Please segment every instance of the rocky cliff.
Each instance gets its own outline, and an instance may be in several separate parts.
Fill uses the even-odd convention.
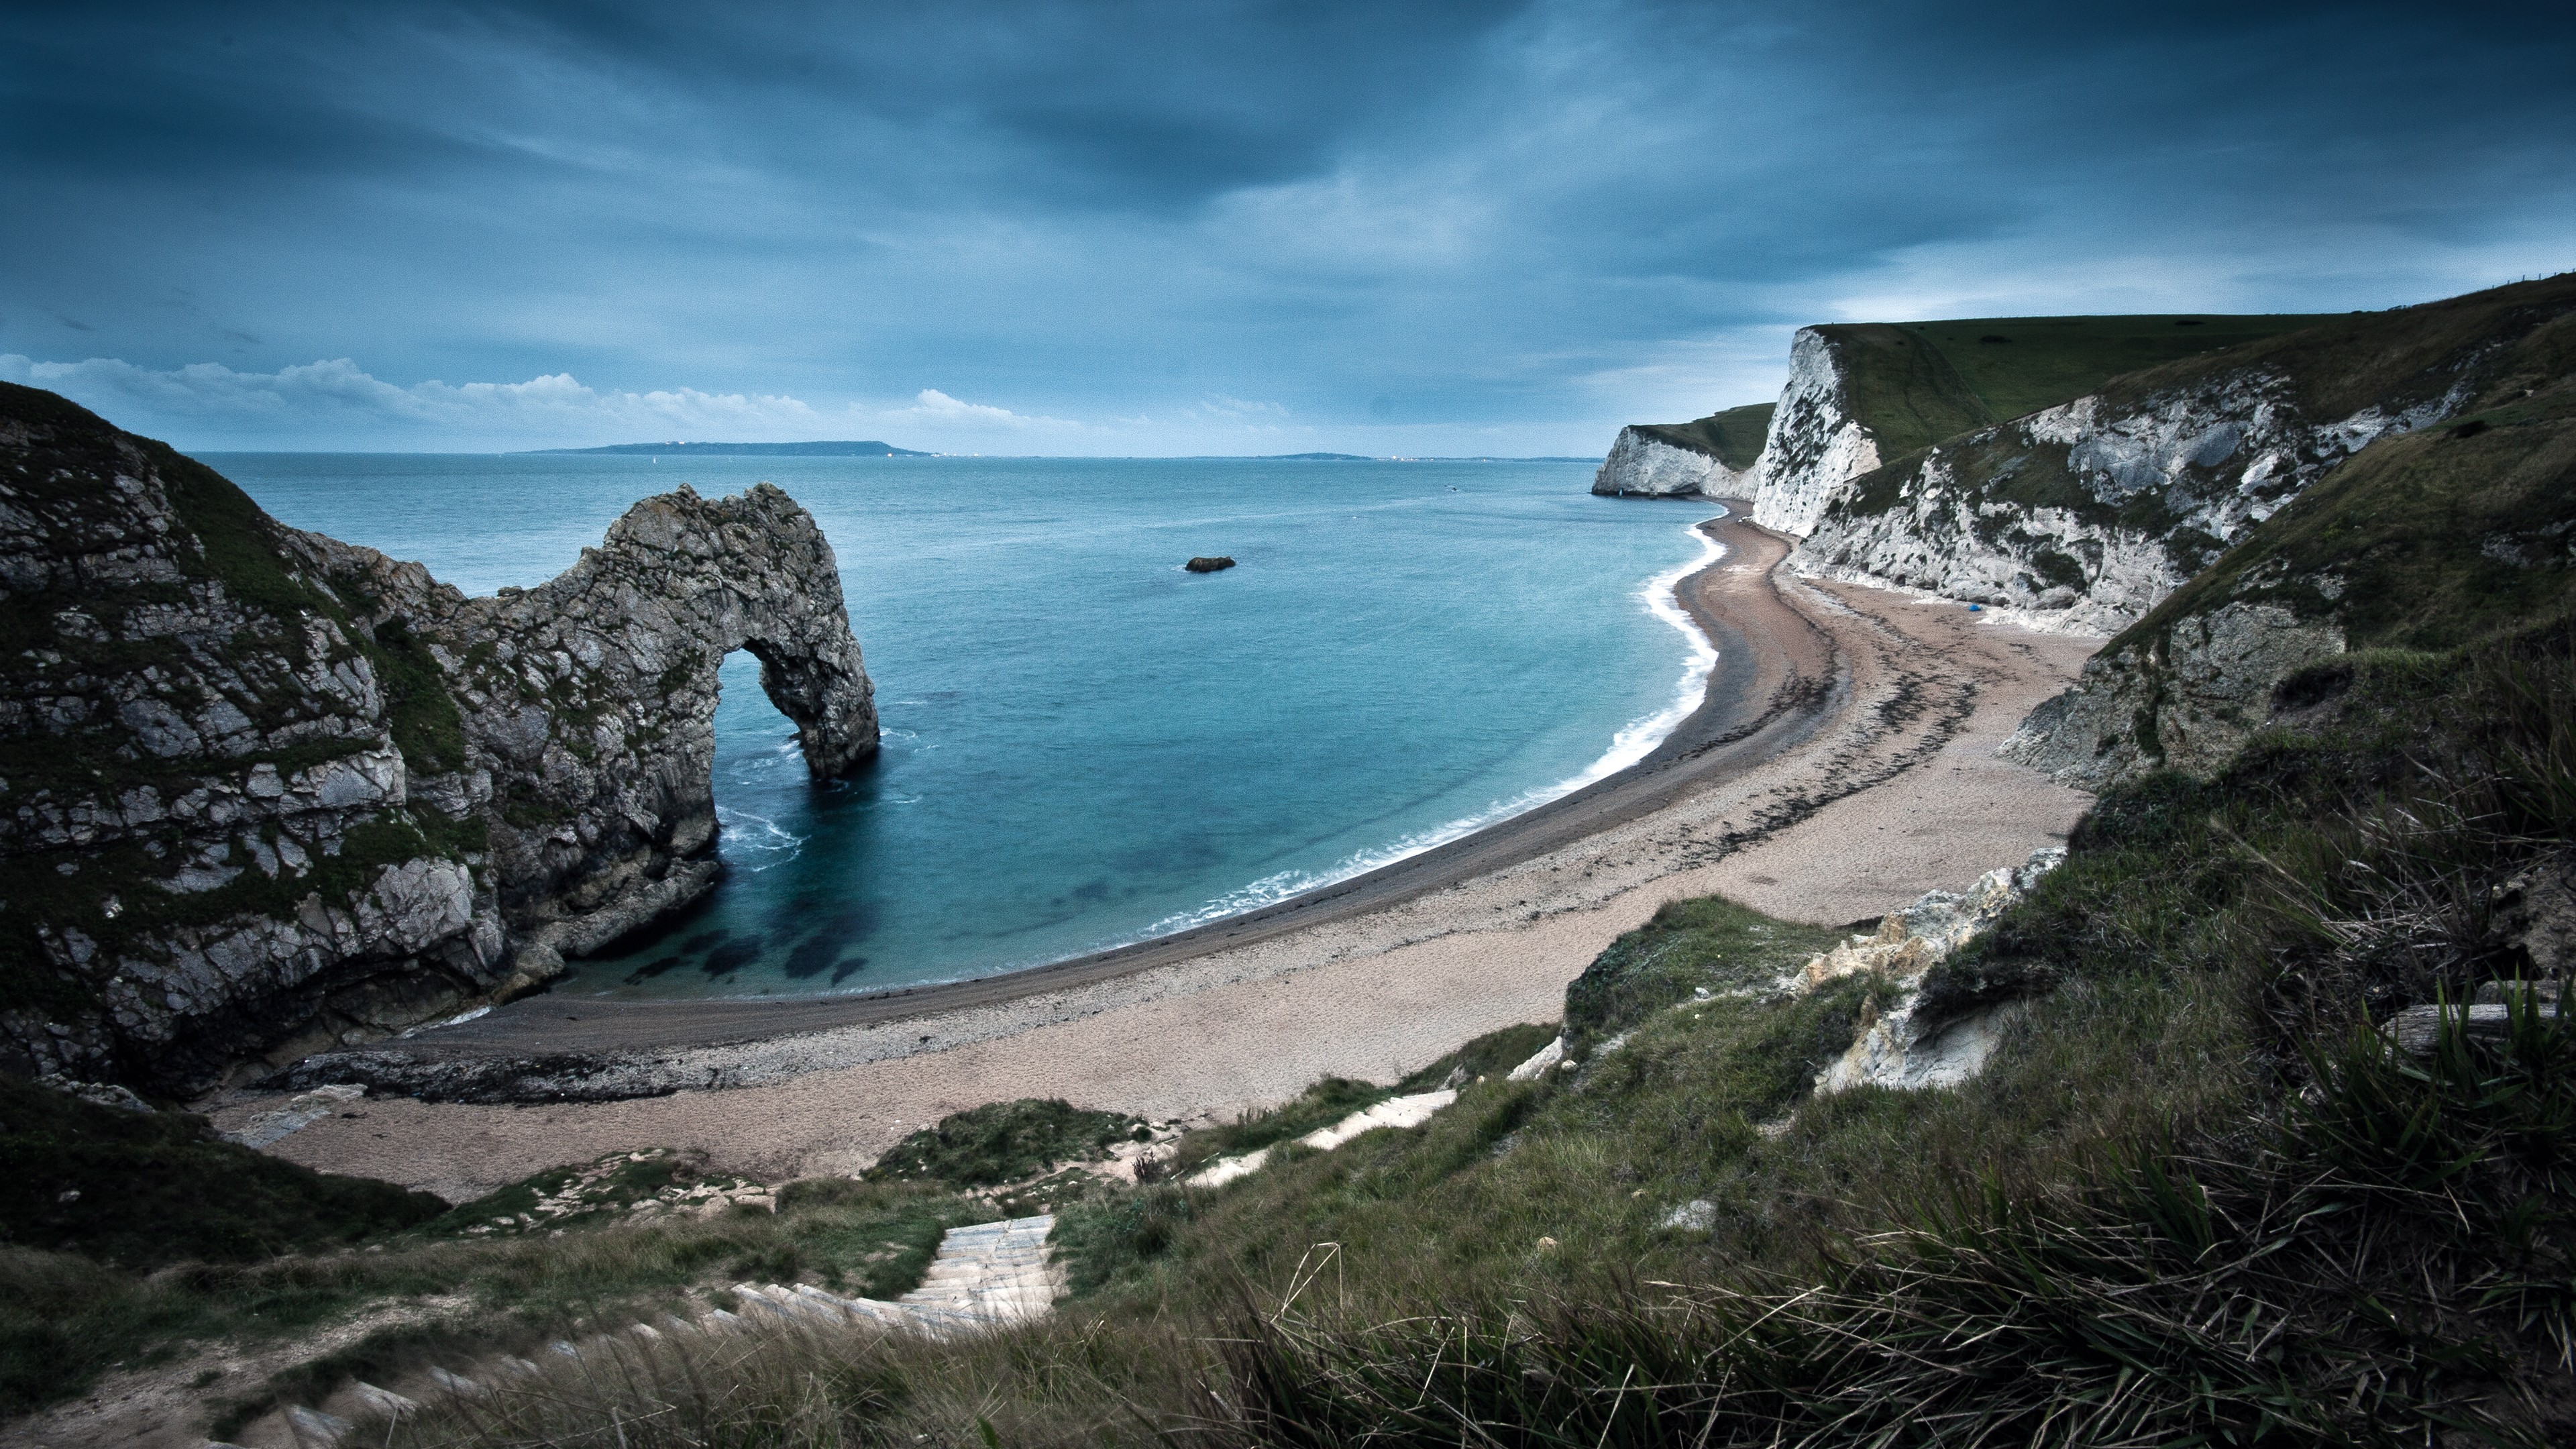
[[[2158,316],[1984,318],[1892,324],[1836,324],[1802,329],[1793,340],[1790,372],[1756,482],[1756,522],[1802,537],[1847,500],[1856,481],[1880,465],[1965,432],[2073,401],[2121,374],[2312,325],[2325,319],[2302,315]]]
[[[639,502],[572,570],[538,588],[471,600],[415,565],[277,524],[220,474],[49,393],[0,384],[0,741],[0,1067],[187,1091],[243,1066],[381,1034],[539,983],[575,955],[701,893],[713,883],[712,723],[718,663],[736,647],[760,656],[764,689],[797,726],[816,777],[841,774],[877,747],[870,687],[845,617],[832,552],[807,513],[773,487],[715,501],[684,491]]]
[[[2576,286],[2562,280],[2528,284],[2390,312],[2356,315],[2121,375],[2070,401],[1949,437],[1855,474],[1820,465],[1789,481],[1765,476],[1762,508],[1805,534],[1795,564],[1807,572],[1918,588],[1961,600],[2040,611],[2040,622],[2107,635],[2134,623],[2256,525],[2371,443],[2501,400],[2532,383],[2535,340],[2576,305]],[[2255,615],[2209,618],[2208,659],[2249,648],[2278,652]],[[1800,457],[1785,403],[1768,460]],[[1807,369],[1817,379],[1831,373],[1830,358]],[[1820,402],[1811,434],[1833,417]]]
[[[2322,477],[2095,654],[2076,688],[2035,710],[2004,751],[2065,781],[2096,789],[2154,766],[2204,775],[2217,769],[2264,724],[2304,708],[2306,679],[2324,687],[2347,649],[2447,649],[2503,628],[2576,610],[2576,311],[2562,310],[2508,342],[2471,355],[2453,376],[2475,393],[2444,425],[2381,438]]]
[[[1591,487],[1595,495],[1658,497],[1747,497],[1773,409],[1769,403],[1727,410],[1686,424],[1668,425],[1640,424],[1623,428]]]
[[[1826,505],[1841,495],[1850,479],[1879,466],[1879,441],[1872,429],[1855,415],[1851,370],[1845,363],[1846,354],[1822,329],[1804,328],[1793,339],[1790,376],[1774,412],[1769,434],[1753,480],[1754,523],[1800,537],[1812,530]]]

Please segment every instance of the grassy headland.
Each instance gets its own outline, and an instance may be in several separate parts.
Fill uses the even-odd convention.
[[[2524,1005],[2486,1036],[2446,1030],[2426,1057],[2400,1052],[2382,1030],[2397,1013],[2576,968],[2576,625],[2568,606],[2566,415],[2538,389],[2461,421],[2376,445],[2254,530],[2176,604],[2331,578],[2357,650],[2282,682],[2263,727],[2213,773],[2152,771],[2107,790],[2033,893],[1923,981],[1924,1014],[1999,1013],[2001,1043],[1982,1074],[1953,1089],[1815,1091],[1815,1073],[1889,1006],[1893,983],[1864,976],[1803,993],[1781,979],[1838,936],[1712,900],[1676,902],[1607,949],[1568,991],[1563,1022],[1495,1033],[1391,1086],[1328,1079],[1276,1111],[1192,1135],[1134,1185],[1060,1170],[1134,1136],[1129,1119],[1036,1101],[977,1108],[907,1140],[867,1182],[811,1181],[706,1217],[636,1206],[684,1189],[689,1164],[658,1153],[549,1174],[434,1220],[281,1234],[252,1261],[102,1264],[107,1241],[15,1239],[0,1261],[8,1391],[20,1407],[70,1391],[109,1363],[175,1358],[204,1340],[277,1341],[391,1312],[352,1346],[238,1389],[227,1422],[355,1373],[378,1380],[717,1301],[730,1281],[811,1279],[883,1297],[917,1279],[941,1228],[1047,1202],[1076,1293],[1042,1324],[942,1342],[839,1330],[632,1342],[365,1433],[415,1445],[1289,1444],[2558,1444],[2576,1437],[2576,1027]],[[2369,344],[2302,383],[2325,397],[2369,369],[2403,371],[2492,321],[2493,298],[2239,343],[2278,354]],[[2072,383],[1974,377],[1945,351],[2020,322],[1878,338],[1912,417],[2017,406]],[[1459,1098],[1427,1123],[1315,1153],[1291,1139],[1390,1095],[1444,1087]],[[2154,339],[2078,318],[2059,348],[2067,377]],[[1182,1185],[1204,1163],[1268,1147],[1263,1170],[1212,1191]],[[1519,1082],[1508,1072],[1562,1031],[1568,1064]],[[231,1170],[209,1158],[201,1193],[232,1193]]]
[[[1763,403],[1724,410],[1683,424],[1636,424],[1635,430],[1669,445],[1715,457],[1737,473],[1749,468],[1762,451],[1775,404]]]

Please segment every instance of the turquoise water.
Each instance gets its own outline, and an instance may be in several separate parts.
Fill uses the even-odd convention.
[[[852,779],[813,787],[746,654],[725,663],[715,782],[727,875],[709,901],[654,938],[579,964],[561,991],[660,997],[871,991],[1026,967],[1178,929],[1357,873],[1530,807],[1643,754],[1695,696],[1709,657],[1652,582],[1695,565],[1706,550],[1689,528],[1705,511],[1588,495],[1590,465],[1537,463],[1269,463],[1245,460],[787,459],[219,454],[208,458],[282,520],[419,561],[471,594],[534,584],[567,566],[636,498],[687,483],[712,496],[771,479],[811,509],[831,541],[883,718],[883,756]],[[1221,553],[1240,566],[1200,577],[1179,569],[1189,555]]]

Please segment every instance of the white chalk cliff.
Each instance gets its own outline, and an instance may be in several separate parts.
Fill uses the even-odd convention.
[[[2413,430],[2450,413],[2464,395],[2457,383],[2432,396],[2383,399],[2343,416],[2316,418],[2301,405],[2298,380],[2270,366],[2222,369],[2168,389],[2107,391],[1944,442],[1838,499],[1808,531],[1795,564],[1802,572],[1916,588],[1968,602],[2055,613],[2059,628],[2108,635],[2136,621],[2242,535],[2345,459],[2381,436]]]
[[[1590,489],[1596,495],[1659,497],[1699,497],[1742,496],[1755,470],[1731,470],[1723,460],[1711,454],[1674,445],[1633,427],[1623,428]]]
[[[1763,450],[1752,471],[1754,523],[1802,538],[1815,529],[1827,510],[1845,494],[1852,480],[1880,465],[1878,439],[1851,414],[1849,373],[1837,347],[1822,331],[1801,328],[1793,340],[1789,378],[1774,412]]]
[[[2508,352],[2551,321],[2551,312],[2480,296],[2335,322],[2126,374],[2071,402],[1955,435],[1882,463],[1880,440],[1852,406],[1854,361],[1833,328],[1798,333],[1789,377],[1756,470],[1754,521],[1801,538],[1791,567],[1808,574],[1917,589],[1966,602],[2027,610],[2040,625],[2108,636],[2135,622],[2259,523],[2370,443],[2442,420],[2498,380]]]

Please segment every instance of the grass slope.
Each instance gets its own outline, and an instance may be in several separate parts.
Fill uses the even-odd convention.
[[[447,1203],[380,1181],[321,1174],[218,1139],[205,1118],[178,1112],[139,1112],[101,1106],[0,1074],[0,1157],[10,1169],[0,1176],[0,1245],[82,1254],[106,1263],[147,1270],[185,1259],[239,1263],[290,1251],[355,1242],[422,1223],[447,1211]]]
[[[1949,321],[1828,325],[1816,329],[1835,341],[1847,371],[1849,413],[1877,436],[1881,458],[1896,459],[1951,437],[2087,395],[2119,375],[2319,324],[2323,317],[2286,314],[2182,317],[2166,315],[1962,319]]]
[[[910,1134],[882,1155],[867,1175],[871,1181],[932,1180],[960,1187],[993,1187],[1039,1176],[1058,1165],[1099,1158],[1111,1142],[1131,1137],[1141,1141],[1149,1134],[1141,1120],[1119,1114],[1076,1109],[1060,1099],[1020,1099],[983,1106],[954,1114],[929,1127]]]
[[[187,1359],[203,1344],[228,1343],[246,1354],[274,1350],[363,1319],[378,1324],[332,1352],[295,1363],[271,1381],[207,1385],[217,1439],[279,1402],[315,1402],[349,1376],[394,1380],[425,1362],[470,1364],[497,1352],[526,1353],[559,1338],[732,1302],[726,1285],[742,1280],[810,1282],[873,1297],[894,1297],[918,1285],[946,1228],[991,1217],[989,1206],[930,1186],[821,1179],[787,1185],[774,1204],[646,1214],[631,1209],[690,1175],[689,1157],[664,1151],[608,1160],[612,1173],[556,1168],[460,1208],[388,1184],[329,1178],[227,1144],[191,1144],[115,1161],[75,1146],[68,1165],[107,1173],[79,1202],[115,1202],[86,1236],[16,1235],[0,1251],[0,1414],[20,1413],[81,1393],[112,1367],[145,1368]],[[82,1118],[86,1136],[142,1137],[171,1129],[137,1114],[87,1109],[144,1124],[112,1131]],[[579,1178],[587,1189],[567,1212],[530,1213]],[[35,1120],[13,1094],[5,1099],[9,1125]],[[31,1160],[15,1132],[8,1141],[12,1165]]]
[[[1966,319],[1899,324],[1903,330],[1935,347],[1994,421],[2006,420],[2067,402],[2095,390],[2111,377],[2327,322],[2327,316],[2302,314],[2210,315],[2128,315]]]

